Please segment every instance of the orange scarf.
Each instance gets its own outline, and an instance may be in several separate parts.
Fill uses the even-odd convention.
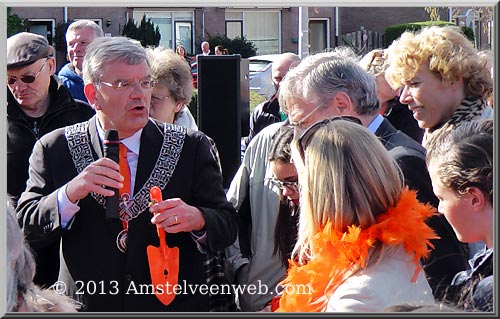
[[[435,213],[435,209],[429,204],[425,205],[419,202],[416,197],[416,192],[405,189],[396,205],[377,218],[377,223],[364,230],[355,225],[348,227],[348,231],[344,233],[334,231],[331,223],[327,223],[323,229],[312,238],[311,250],[314,257],[304,265],[299,265],[291,260],[286,278],[280,283],[283,287],[283,293],[279,301],[277,312],[325,312],[330,296],[343,283],[346,272],[356,266],[364,268],[368,261],[370,250],[377,241],[385,245],[404,245],[406,252],[412,256],[416,267],[411,281],[415,281],[421,269],[419,261],[422,257],[427,257],[430,252],[429,247],[434,248],[429,240],[439,238],[430,227],[425,224],[425,220]],[[297,288],[306,286],[310,288],[304,294],[304,288]]]

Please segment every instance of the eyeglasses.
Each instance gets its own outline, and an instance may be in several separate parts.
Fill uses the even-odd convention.
[[[33,83],[41,72],[46,64],[46,63],[48,60],[48,58],[47,57],[45,61],[42,65],[40,69],[36,74],[32,75],[24,75],[18,79],[27,84]],[[8,84],[11,85],[15,84],[17,82],[18,78],[14,77],[9,77],[8,80]]]
[[[119,80],[113,83],[112,83],[101,81],[98,85],[103,84],[109,87],[123,91],[127,91],[133,88],[133,86],[137,83],[125,80]],[[150,89],[154,87],[155,83],[155,81],[151,79],[143,79],[138,81],[139,84],[142,89]]]
[[[307,119],[311,117],[316,111],[322,107],[321,105],[316,107],[315,107],[311,112],[297,122],[294,122],[290,121],[289,125],[295,128],[302,128],[303,125]]]
[[[299,192],[298,181],[282,181],[275,178],[272,178],[271,181],[272,184],[277,187],[281,190],[283,191],[285,188],[285,187],[292,191]]]
[[[307,146],[308,146],[314,135],[322,126],[326,125],[331,122],[339,120],[344,120],[358,124],[362,126],[362,122],[358,118],[350,116],[336,116],[336,117],[325,119],[314,124],[308,128],[302,133],[298,139],[298,143],[297,143],[299,152],[303,161],[305,157],[305,150]]]
[[[153,104],[157,104],[161,103],[165,100],[166,100],[172,96],[166,96],[160,97],[162,96],[157,96],[153,95],[151,98],[151,103]]]

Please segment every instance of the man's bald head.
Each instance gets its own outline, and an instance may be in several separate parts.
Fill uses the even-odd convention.
[[[272,80],[277,91],[279,87],[279,84],[288,71],[295,66],[300,63],[301,59],[298,55],[290,52],[282,53],[278,59],[273,62],[272,67]]]

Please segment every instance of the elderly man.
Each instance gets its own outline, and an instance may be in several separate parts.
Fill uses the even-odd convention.
[[[256,106],[252,113],[250,118],[249,129],[250,129],[248,137],[245,137],[242,142],[242,157],[248,145],[255,135],[267,126],[273,123],[280,122],[286,119],[286,115],[280,111],[280,107],[278,99],[278,91],[280,83],[289,70],[300,62],[300,56],[290,52],[282,53],[279,58],[272,63],[272,79],[275,89],[275,93],[267,100]]]
[[[84,311],[128,311],[132,312],[209,311],[209,294],[200,287],[206,280],[203,268],[204,252],[223,249],[234,241],[236,236],[236,225],[233,206],[227,202],[222,185],[222,177],[217,163],[210,150],[211,146],[205,135],[175,125],[162,123],[148,117],[153,83],[145,49],[136,41],[121,37],[102,37],[94,40],[88,48],[83,66],[86,96],[97,112],[96,116],[87,121],[55,131],[41,139],[35,146],[30,162],[30,179],[18,205],[18,216],[29,240],[61,242],[61,267],[59,279],[68,294],[82,302]],[[103,156],[103,145],[107,130],[116,130],[119,137],[120,158],[119,163]],[[178,250],[171,252],[171,257],[156,259],[149,252],[149,246],[157,247],[163,230],[167,236],[160,242]],[[114,189],[120,193],[119,207],[110,206],[119,210],[119,219],[106,214],[106,197],[114,195]],[[161,189],[163,201],[152,203],[149,192],[154,185]]]
[[[59,71],[58,76],[69,90],[73,98],[82,100],[87,102],[87,99],[84,93],[83,71],[82,70],[85,53],[89,44],[97,37],[103,37],[103,31],[101,27],[93,21],[82,19],[83,20],[78,20],[70,24],[66,32],[67,54],[70,62],[68,63]]]
[[[425,162],[425,151],[421,145],[400,131],[396,130],[390,123],[379,114],[379,105],[374,77],[362,69],[352,51],[346,48],[338,48],[332,52],[321,53],[305,58],[298,67],[290,71],[282,83],[279,96],[280,104],[288,113],[291,125],[295,126],[297,134],[320,120],[337,116],[353,116],[359,118],[364,126],[376,135],[400,165],[406,183],[410,189],[418,190],[418,199],[437,208],[439,200],[435,197]],[[427,221],[442,239],[431,241],[435,247],[428,258],[423,261],[423,266],[435,297],[440,299],[456,273],[467,268],[467,247],[459,242],[450,225],[442,215],[435,215]]]
[[[210,46],[209,42],[205,41],[204,40],[201,44],[201,48],[202,52],[201,55],[205,56],[210,55]]]
[[[7,170],[7,191],[8,199],[13,207],[17,206],[18,198],[25,189],[28,176],[28,160],[36,141],[52,130],[89,119],[96,112],[87,104],[73,99],[66,88],[54,74],[56,67],[56,62],[53,56],[54,50],[43,36],[31,33],[24,32],[12,36],[7,39]],[[50,285],[57,280],[58,266],[58,245],[41,245],[32,241],[31,246],[35,251],[37,269],[35,283],[44,286]]]

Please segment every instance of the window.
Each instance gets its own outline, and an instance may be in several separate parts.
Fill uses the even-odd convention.
[[[314,20],[310,19],[309,22],[309,53],[312,54],[320,52],[324,50],[329,47],[328,38],[328,20],[324,19],[320,19]]]
[[[153,23],[159,28],[161,36],[159,45],[166,48],[170,48],[174,50],[178,44],[182,44],[186,49],[188,55],[194,55],[193,42],[193,12],[189,11],[155,11],[135,10],[133,14],[134,21],[137,23],[142,19],[143,15],[146,15],[146,21],[149,17]]]
[[[280,53],[280,13],[278,10],[274,11],[252,10],[245,11],[235,10],[226,10],[226,36],[232,38],[239,35],[241,24],[237,24],[242,22],[242,32],[246,39],[254,43],[255,46],[259,55]]]
[[[54,19],[29,19],[29,26],[27,31],[33,33],[41,35],[47,38],[48,41],[50,45],[54,45],[53,40],[55,30],[55,26],[54,28],[55,23]]]

